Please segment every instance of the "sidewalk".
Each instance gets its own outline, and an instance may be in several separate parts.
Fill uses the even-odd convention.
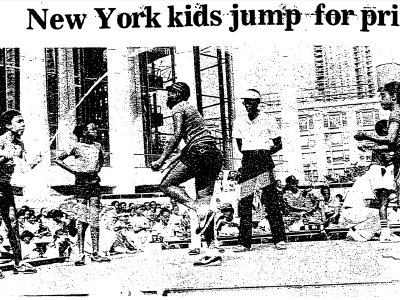
[[[47,265],[38,267],[38,273],[34,275],[14,275],[10,272],[4,272],[7,278],[0,280],[1,294],[14,296],[29,295],[44,295],[87,294],[91,296],[100,295],[143,295],[143,291],[148,295],[192,295],[196,293],[217,295],[251,293],[266,295],[275,295],[274,293],[296,297],[296,295],[308,295],[307,291],[313,291],[312,294],[339,294],[339,296],[366,297],[385,291],[385,295],[396,295],[400,289],[400,261],[380,257],[393,246],[400,248],[400,244],[382,244],[378,242],[355,243],[357,242],[335,241],[307,242],[289,243],[286,251],[275,250],[271,245],[256,245],[252,252],[234,253],[228,246],[223,256],[222,266],[206,267],[194,267],[193,263],[200,256],[189,256],[186,249],[162,250],[154,247],[145,252],[132,255],[112,256],[112,262],[100,264],[88,262],[87,266],[77,267],[70,263]]]

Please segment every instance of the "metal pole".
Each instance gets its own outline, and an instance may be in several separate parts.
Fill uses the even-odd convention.
[[[223,69],[222,56],[222,52],[220,48],[217,48],[217,53],[218,75],[219,89],[220,105],[221,127],[222,135],[222,139],[223,157],[227,157],[228,152],[227,145],[227,128],[226,119],[225,106],[224,85]],[[224,163],[224,168],[225,168],[230,164],[227,164],[225,160]]]
[[[193,48],[194,62],[195,83],[196,88],[196,92],[197,108],[200,114],[203,115],[202,95],[201,82],[200,60],[200,53],[199,46],[194,46]]]

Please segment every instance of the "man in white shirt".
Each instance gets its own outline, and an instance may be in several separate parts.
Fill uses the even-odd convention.
[[[275,188],[274,165],[271,155],[282,149],[281,134],[277,123],[274,117],[267,113],[260,111],[258,107],[261,100],[261,95],[256,89],[249,89],[241,98],[246,109],[247,114],[238,117],[235,121],[233,135],[236,139],[239,150],[243,155],[242,159],[241,188],[239,207],[240,224],[239,229],[239,246],[233,251],[240,252],[251,250],[252,228],[252,205],[254,194],[256,187],[262,190],[261,201],[264,205],[266,209],[275,247],[280,250],[286,249],[285,240],[286,240],[284,224],[279,202],[279,198]]]

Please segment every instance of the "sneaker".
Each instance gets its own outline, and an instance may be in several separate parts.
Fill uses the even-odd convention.
[[[99,254],[95,254],[91,256],[91,261],[94,262],[98,262],[100,263],[105,262],[109,262],[112,261],[108,258],[103,256],[97,255]]]
[[[188,253],[190,255],[199,255],[200,253],[200,248],[196,248],[194,249],[190,249]]]
[[[279,243],[275,244],[274,248],[277,250],[286,250],[287,248],[287,246],[285,242],[284,241],[280,241],[282,242],[277,242]]]
[[[238,245],[240,246],[237,246],[233,248],[233,252],[246,252],[251,251],[251,248],[248,248],[242,245]]]
[[[0,269],[0,279],[6,278],[5,277],[2,271]]]
[[[76,265],[74,266],[82,266],[86,264],[85,261],[85,255],[81,255],[79,259],[77,261],[76,260],[74,264]]]
[[[395,260],[400,260],[400,252],[398,251],[394,252],[396,251],[393,251],[382,255],[383,258],[391,258]]]
[[[206,229],[207,229],[211,222],[214,218],[216,214],[215,212],[211,211],[210,211],[204,216],[199,216],[199,224],[197,229],[196,230],[196,234],[200,235],[203,234]]]
[[[367,241],[367,239],[361,236],[357,231],[358,230],[351,229],[350,228],[346,237],[346,241],[350,241],[363,242]]]
[[[206,256],[197,261],[192,265],[197,266],[216,266],[221,265],[222,261],[222,258],[219,256]]]
[[[380,238],[380,242],[383,243],[389,243],[400,242],[400,237],[394,234],[395,233],[391,233],[388,235],[381,235]]]
[[[17,274],[21,273],[26,274],[33,274],[37,273],[37,271],[34,267],[27,263],[22,263],[18,266],[14,265],[13,270],[13,274]]]
[[[214,242],[216,241],[212,241],[208,246],[209,249],[214,249],[218,251],[220,253],[224,253],[225,251],[226,250],[221,247],[219,242],[218,241]]]

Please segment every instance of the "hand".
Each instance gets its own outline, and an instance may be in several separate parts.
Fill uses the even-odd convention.
[[[37,165],[38,164],[42,161],[43,157],[42,153],[39,153],[33,161],[32,163],[33,165]]]
[[[366,149],[365,145],[360,145],[362,146],[358,146],[358,149],[363,152],[367,151],[366,150]]]
[[[363,132],[358,132],[358,133],[354,135],[354,138],[358,141],[360,141],[365,140],[366,134]]]
[[[159,159],[157,160],[153,162],[152,161],[151,168],[154,171],[159,171],[163,165],[164,164],[163,160]]]

